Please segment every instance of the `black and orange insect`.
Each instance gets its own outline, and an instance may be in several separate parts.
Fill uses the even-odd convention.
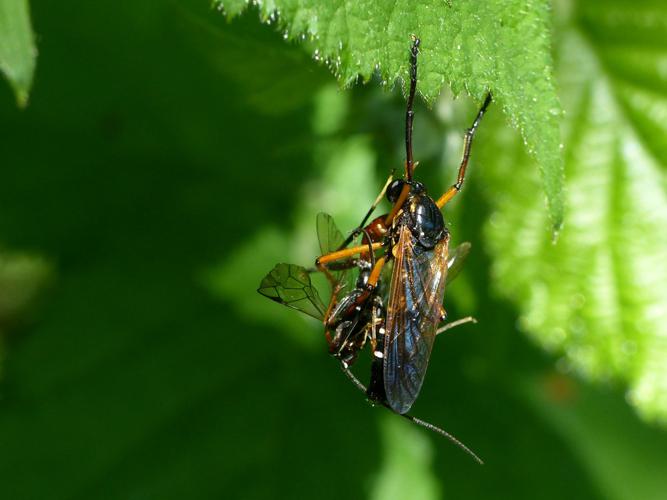
[[[371,401],[382,405],[412,421],[449,438],[480,462],[479,458],[459,441],[444,430],[407,414],[421,390],[435,338],[438,333],[471,319],[467,318],[437,328],[446,318],[443,302],[446,283],[455,276],[470,248],[469,244],[462,244],[450,253],[450,235],[440,210],[459,192],[463,184],[474,134],[491,100],[488,93],[472,125],[465,134],[464,150],[456,181],[437,201],[429,196],[423,184],[413,179],[415,167],[412,150],[413,106],[417,82],[417,63],[420,41],[415,37],[411,51],[410,80],[406,117],[406,149],[405,178],[395,180],[391,176],[357,229],[344,239],[328,214],[318,214],[318,236],[322,254],[316,261],[315,269],[310,270],[287,264],[278,264],[261,283],[259,292],[274,300],[323,320],[330,353],[339,360],[344,371],[357,387],[365,392]],[[348,369],[367,342],[371,345],[373,360],[368,389]],[[333,289],[327,308],[310,282],[309,271],[322,271],[327,277]],[[392,205],[390,212],[367,222],[377,205],[385,196]],[[359,235],[362,239],[358,245],[349,246]]]

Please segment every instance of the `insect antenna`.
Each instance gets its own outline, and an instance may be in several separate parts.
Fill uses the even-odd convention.
[[[484,461],[480,458],[470,449],[455,437],[444,430],[430,423],[408,414],[400,414],[400,415],[413,423],[436,433],[444,437],[457,446],[474,459],[479,465],[484,465]]]
[[[406,145],[406,180],[411,181],[414,168],[413,154],[412,149],[412,138],[414,111],[413,108],[417,82],[417,58],[419,51],[420,39],[413,35],[413,44],[411,49],[410,68],[410,86],[407,104],[406,117],[406,135],[405,139]]]
[[[408,414],[398,414],[402,417],[419,426],[436,433],[445,438],[457,446],[474,459],[479,465],[484,465],[483,460],[459,440],[451,434],[440,428],[428,422]],[[367,390],[366,386],[355,376],[346,364],[340,363],[341,368],[344,373],[357,389],[366,394]],[[393,413],[396,413],[385,403],[381,403]]]

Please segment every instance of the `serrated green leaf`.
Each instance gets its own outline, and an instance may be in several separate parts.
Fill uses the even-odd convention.
[[[432,0],[421,2],[362,0],[341,0],[333,3],[309,0],[274,0],[259,3],[260,15],[266,23],[276,23],[288,38],[306,35],[311,42],[316,60],[324,60],[343,84],[348,85],[356,81],[359,75],[367,81],[377,71],[385,82],[408,81],[408,54],[412,35],[418,36],[422,41],[419,65],[419,91],[428,102],[432,102],[439,94],[444,85],[449,85],[456,95],[465,91],[480,101],[488,90],[492,91],[497,105],[504,110],[513,126],[521,132],[528,151],[539,163],[552,222],[557,229],[563,220],[562,179],[559,121],[561,113],[553,82],[551,66],[548,1],[502,0],[485,2],[483,8],[473,0],[450,2]],[[216,0],[216,4],[231,17],[242,12],[249,2],[245,0]]]
[[[559,69],[563,102],[568,113],[565,169],[568,183],[566,226],[557,245],[551,245],[537,191],[538,179],[520,166],[526,162],[519,149],[497,133],[498,147],[507,153],[494,160],[499,167],[486,181],[496,210],[487,230],[497,288],[517,303],[522,311],[521,324],[542,346],[562,354],[573,367],[595,380],[621,379],[629,386],[629,399],[647,419],[667,422],[667,230],[667,195],[665,177],[667,135],[656,133],[652,126],[667,110],[667,91],[659,88],[661,63],[667,56],[667,48],[661,30],[651,32],[652,20],[665,19],[665,6],[657,3],[630,4],[614,2],[612,15],[598,15],[609,7],[601,2],[582,2],[573,19],[583,28],[565,31],[558,52],[563,57]]]
[[[27,0],[0,0],[0,70],[9,81],[15,93],[18,104],[22,107],[26,105],[32,84],[35,65],[36,52],[30,23],[29,8]]]

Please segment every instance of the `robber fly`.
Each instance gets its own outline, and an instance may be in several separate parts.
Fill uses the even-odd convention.
[[[323,320],[331,354],[339,360],[346,374],[374,402],[379,403],[416,423],[448,437],[479,461],[478,457],[452,436],[440,429],[407,414],[421,389],[435,337],[441,331],[462,322],[454,322],[438,331],[438,326],[446,317],[442,304],[446,282],[454,276],[470,245],[462,245],[450,254],[449,247],[450,237],[440,209],[460,191],[464,178],[474,133],[492,97],[488,94],[465,138],[464,151],[456,182],[436,201],[429,197],[423,184],[413,180],[415,164],[412,153],[413,104],[416,89],[419,40],[415,37],[411,53],[410,87],[406,117],[406,162],[404,179],[395,180],[391,177],[357,229],[344,239],[329,216],[318,216],[318,234],[322,256],[316,260],[316,269],[325,273],[332,286],[332,293],[328,308],[324,306],[309,278],[307,270],[286,264],[280,264],[263,280],[259,291],[270,298]],[[348,369],[368,340],[373,353],[370,384],[367,389]],[[384,195],[393,206],[391,211],[366,223],[375,208]],[[353,285],[350,279],[350,269],[358,268],[358,277]],[[349,246],[359,234],[363,237],[359,245]],[[381,278],[391,266],[390,279]]]

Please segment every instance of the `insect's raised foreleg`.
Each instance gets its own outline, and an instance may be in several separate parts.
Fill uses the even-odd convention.
[[[393,171],[392,171],[377,197],[360,223],[357,228],[352,231],[338,248],[337,250],[340,250],[346,247],[358,236],[362,233],[365,226],[368,220],[381,201],[384,199],[386,191],[389,186],[393,180]]]
[[[457,181],[435,202],[440,209],[447,203],[460,191],[463,184],[466,171],[470,155],[474,135],[481,120],[487,108],[492,101],[492,97],[490,93],[488,93],[472,125],[466,132],[464,139],[464,148],[462,160],[460,164],[457,177]]]
[[[410,184],[405,183],[398,197],[391,210],[384,220],[385,227],[389,227],[407,199],[410,192]]]

